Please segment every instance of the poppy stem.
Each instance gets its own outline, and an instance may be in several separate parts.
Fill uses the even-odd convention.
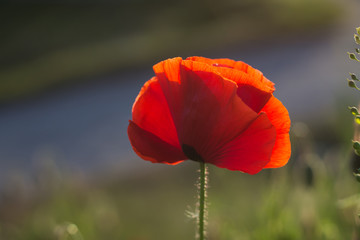
[[[199,240],[204,240],[205,238],[205,216],[206,192],[206,188],[207,178],[206,180],[207,174],[207,167],[206,167],[204,162],[200,162],[200,176],[199,195],[199,206],[198,225],[198,234]]]

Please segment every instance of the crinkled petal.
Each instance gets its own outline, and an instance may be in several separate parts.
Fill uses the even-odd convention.
[[[276,130],[268,118],[265,113],[261,113],[248,127],[245,131],[239,133],[237,137],[225,144],[221,149],[217,150],[215,154],[209,161],[211,163],[219,167],[226,168],[230,170],[237,170],[251,174],[255,174],[262,170],[269,162],[270,160],[276,137]]]
[[[275,89],[273,83],[264,77],[262,73],[258,70],[253,68],[245,63],[239,61],[235,61],[228,59],[209,59],[201,57],[191,57],[190,60],[202,62],[214,67],[214,71],[218,71],[220,75],[237,83],[238,87],[237,93],[240,98],[251,108],[256,112],[259,112],[265,105],[270,98]]]
[[[290,125],[291,124],[288,112],[282,103],[276,98],[273,95],[268,102],[262,110],[264,112],[265,112],[276,129],[277,136],[272,155],[271,160],[265,167],[268,168],[275,168],[284,166],[288,161],[290,157],[291,153],[291,147],[289,135]]]
[[[236,69],[243,72],[247,72],[249,65],[245,63],[240,61],[236,61],[229,59],[225,58],[217,59],[211,59],[203,57],[193,56],[195,57],[188,57],[186,60],[196,61],[201,62],[217,67],[225,67],[229,68]]]
[[[163,93],[160,85],[158,82],[156,77],[153,77],[152,79],[146,82],[135,101],[133,106],[132,111],[133,122],[146,131],[150,132],[164,141],[181,149],[179,143],[177,134],[170,112],[168,105]]]
[[[240,98],[254,111],[258,113],[265,105],[271,97],[273,95],[269,92],[266,92],[259,89],[253,86],[249,85],[245,85],[239,84],[238,87],[237,93]]]
[[[186,159],[186,158],[181,149],[164,141],[152,133],[141,128],[136,124],[132,121],[129,121],[128,131],[128,135],[132,146],[135,152],[142,158],[149,161],[156,163],[176,164],[181,162],[181,161]]]
[[[178,134],[180,144],[185,144],[194,148],[201,156],[206,161],[211,158],[216,150],[234,138],[243,131],[257,118],[258,114],[246,105],[237,95],[237,87],[235,82],[225,79],[216,72],[213,71],[213,67],[205,63],[175,59],[171,59],[162,62],[154,66],[154,69],[170,109]]]
[[[189,60],[202,62],[215,67],[218,67],[222,74],[226,74],[223,76],[234,81],[238,83],[250,84],[254,84],[256,87],[265,91],[275,91],[274,84],[264,76],[262,72],[241,61],[236,61],[229,59],[224,58],[220,59],[210,59],[202,57],[190,57],[186,59]],[[233,75],[232,70],[236,70],[247,74],[249,77],[241,77],[235,76],[238,74]]]

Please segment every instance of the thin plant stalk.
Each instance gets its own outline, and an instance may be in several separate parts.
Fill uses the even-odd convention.
[[[205,224],[206,220],[205,217],[206,199],[206,195],[207,169],[204,162],[200,162],[200,177],[199,182],[200,180],[199,187],[199,206],[198,225],[198,239],[200,240],[204,240],[206,235],[205,230]]]

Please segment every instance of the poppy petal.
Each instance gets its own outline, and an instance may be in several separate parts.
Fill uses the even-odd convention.
[[[183,153],[179,148],[168,143],[164,141],[152,133],[141,128],[136,124],[132,121],[129,121],[128,131],[128,135],[132,146],[134,150],[140,157],[144,159],[155,163],[159,163],[176,164],[181,162],[186,159],[185,155]]]
[[[252,85],[255,84],[254,86],[265,91],[269,91],[273,92],[275,89],[273,83],[264,76],[262,72],[241,61],[236,61],[229,59],[224,58],[222,59],[210,59],[202,57],[190,57],[186,59],[189,60],[202,62],[215,67],[219,67],[218,71],[220,71],[221,75],[238,83],[248,84]],[[239,71],[248,75],[248,77],[241,76],[241,77],[235,76],[239,73],[234,73],[233,70]]]
[[[243,72],[229,69],[224,67],[220,67],[216,70],[219,71],[221,75],[236,82],[238,87],[237,93],[240,98],[250,107],[257,113],[263,108],[272,95],[272,94],[275,89],[273,83],[268,80],[261,75],[256,73],[256,77]],[[264,82],[270,82],[265,84]]]
[[[261,72],[242,62],[236,62],[232,60],[228,59],[210,59],[199,57],[192,57],[191,60],[196,61],[202,62],[212,66],[217,67],[212,71],[218,71],[220,75],[237,83],[238,87],[237,93],[240,98],[251,108],[256,112],[259,112],[264,106],[270,98],[275,89],[273,83],[264,77]],[[234,67],[233,70],[230,66]]]
[[[271,154],[275,143],[276,133],[275,127],[271,123],[266,114],[260,113],[258,117],[250,124],[248,128],[231,141],[226,144],[212,156],[209,162],[219,167],[231,170],[237,170],[251,174],[255,174],[262,170],[267,165],[270,160]]]
[[[248,68],[249,65],[245,63],[240,61],[236,61],[229,59],[225,58],[215,59],[211,59],[203,57],[193,56],[195,57],[188,57],[186,60],[196,61],[201,62],[217,67],[226,67],[242,71],[243,72],[247,72]]]
[[[179,61],[175,59],[171,59],[157,64],[154,69],[172,114],[177,131],[178,131],[180,144],[184,144],[193,147],[196,152],[206,161],[213,153],[216,148],[225,144],[247,128],[250,123],[257,118],[258,114],[246,105],[236,94],[237,88],[236,83],[225,79],[218,74],[218,72],[214,72],[212,66],[200,62],[188,61]]]
[[[286,165],[290,158],[291,154],[291,147],[289,134],[281,134],[277,135],[275,144],[273,149],[273,153],[270,162],[263,168],[278,168],[283,166]]]
[[[249,85],[238,85],[237,95],[254,111],[258,113],[265,105],[271,97],[272,95],[271,93],[263,91],[253,86]]]
[[[290,125],[291,124],[288,112],[282,103],[275,97],[273,95],[265,106],[261,111],[265,112],[269,118],[269,119],[276,129],[277,134],[275,143],[272,155],[271,160],[264,168],[275,168],[283,166],[287,163],[290,157],[291,153],[291,147],[289,135]]]
[[[286,164],[290,157],[291,152],[289,136],[290,120],[286,108],[272,94],[275,89],[273,83],[264,77],[261,72],[242,62],[225,59],[210,59],[199,57],[191,57],[184,61],[179,57],[160,62],[153,67],[156,76],[147,82],[140,92],[133,106],[133,121],[129,122],[128,131],[129,138],[135,152],[145,160],[158,163],[176,164],[188,158],[197,161],[203,161],[224,168],[241,171],[251,174],[257,173],[264,168],[280,167]]]
[[[171,116],[169,108],[163,93],[160,85],[155,76],[151,80],[147,81],[141,90],[133,105],[132,112],[133,122],[143,129],[155,135],[164,141],[181,149],[179,143],[176,130]]]

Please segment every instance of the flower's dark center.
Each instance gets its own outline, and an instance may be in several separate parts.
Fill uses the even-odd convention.
[[[191,160],[199,162],[204,162],[203,158],[200,156],[192,146],[186,144],[182,144],[182,150],[186,156],[187,157]]]

